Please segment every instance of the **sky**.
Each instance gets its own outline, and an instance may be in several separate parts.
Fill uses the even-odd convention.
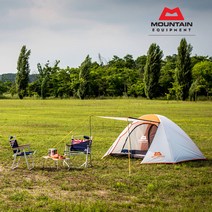
[[[59,68],[74,67],[79,67],[88,54],[93,60],[99,62],[99,54],[105,63],[111,60],[114,55],[122,58],[128,54],[132,55],[134,59],[142,55],[146,55],[149,47],[152,43],[156,43],[163,51],[164,57],[168,55],[177,54],[177,49],[182,38],[186,38],[187,42],[193,46],[192,55],[212,56],[212,0],[109,0],[0,0],[0,12],[1,16],[0,21],[0,74],[7,73],[16,73],[17,62],[22,46],[26,45],[27,49],[32,51],[29,60],[31,74],[37,73],[37,64],[45,65],[48,60],[53,65],[56,60],[60,60]],[[171,9],[179,7],[185,20],[193,23],[192,31],[188,33],[176,33],[168,36],[161,33],[156,34],[152,33],[151,22],[158,22],[161,14],[165,6]]]

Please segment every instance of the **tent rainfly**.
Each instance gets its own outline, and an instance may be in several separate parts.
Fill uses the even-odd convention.
[[[154,163],[176,163],[185,161],[196,160],[202,160],[206,159],[199,149],[187,134],[176,124],[169,119],[164,116],[160,115],[151,114],[149,115],[144,115],[136,119],[129,118],[130,121],[132,121],[121,133],[103,157],[110,155],[116,155],[118,156],[123,155],[130,154],[131,157],[138,158],[143,158],[141,164]]]

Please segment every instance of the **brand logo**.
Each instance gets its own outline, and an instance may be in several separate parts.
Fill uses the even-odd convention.
[[[164,154],[163,156],[161,152],[154,152],[153,156],[152,157],[152,158],[163,157],[164,157]]]
[[[179,7],[173,8],[175,9],[170,9],[166,7],[165,7],[162,12],[160,18],[159,16],[159,20],[184,20],[184,18]]]
[[[180,8],[178,7],[172,9],[167,7],[164,7],[164,8],[158,19],[158,21],[153,21],[150,23],[151,29],[150,37],[151,36],[180,36],[178,35],[187,36],[192,36],[193,22],[189,21],[185,21],[185,19],[182,13]]]

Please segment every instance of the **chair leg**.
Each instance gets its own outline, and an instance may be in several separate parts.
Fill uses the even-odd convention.
[[[85,168],[87,168],[88,164],[88,154],[86,154],[86,155]]]
[[[22,158],[20,157],[24,157],[28,170],[29,169],[30,171],[33,167],[34,169],[34,159],[33,154],[31,155],[26,155],[25,151],[23,156],[17,156],[15,153],[14,156],[13,162],[11,168],[12,169],[14,169],[18,167],[20,159]],[[29,163],[27,156],[28,158],[28,156],[32,158],[30,159],[33,160]]]
[[[92,168],[92,164],[91,153],[89,155],[90,161],[90,165]]]
[[[17,163],[15,167],[15,165],[17,157],[18,156],[14,155],[13,163],[12,164],[11,169],[15,169],[17,167]]]
[[[89,155],[87,152],[86,156],[86,160],[85,161],[81,166],[81,167],[85,166],[83,167],[87,168],[89,164],[92,168],[91,157],[91,152]],[[89,157],[89,158],[88,159],[88,157]]]
[[[67,166],[69,170],[70,168],[70,162],[67,158],[63,160],[63,166]]]
[[[34,157],[35,156],[31,155],[32,159],[32,165],[31,165],[33,169],[34,167]]]
[[[12,169],[14,169],[18,167],[20,159],[22,158],[18,157],[18,159],[16,153],[14,156],[13,162],[11,168]]]
[[[26,153],[24,151],[24,155],[27,166],[27,167],[30,171],[30,168],[27,157]]]
[[[34,156],[35,152],[34,151],[32,155],[30,155],[32,158],[32,168],[34,168]]]
[[[27,162],[28,164],[27,166],[29,170],[33,169],[35,164],[34,161],[34,153],[29,155],[30,158],[29,158],[31,161],[29,164],[28,160],[28,159],[27,160],[26,164]],[[25,157],[27,158],[27,156]],[[31,165],[30,166],[30,164],[31,164]]]

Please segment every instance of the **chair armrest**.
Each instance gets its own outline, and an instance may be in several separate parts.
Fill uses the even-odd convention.
[[[28,144],[24,144],[26,145],[21,145],[17,147],[11,149],[16,150],[22,150],[28,148],[30,148],[30,145]]]
[[[17,146],[19,147],[24,148],[30,147],[30,144],[26,144],[22,145]]]

